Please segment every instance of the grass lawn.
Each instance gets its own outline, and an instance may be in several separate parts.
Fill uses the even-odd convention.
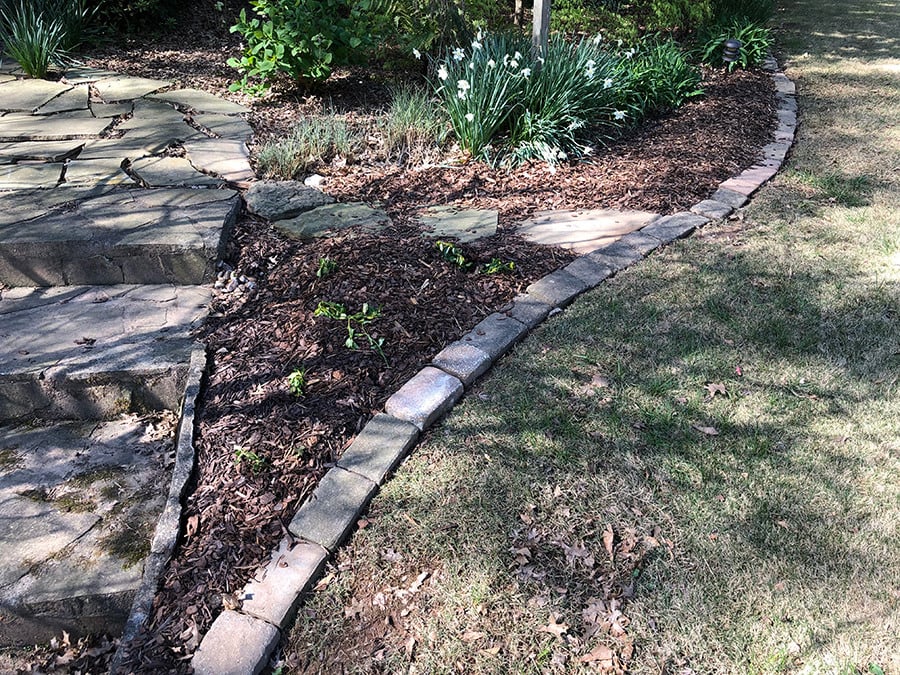
[[[540,328],[496,368],[426,440],[375,500],[367,520],[304,606],[285,649],[285,672],[437,672],[832,673],[900,673],[900,176],[900,60],[900,2],[780,1],[779,39],[787,74],[797,82],[802,122],[796,147],[783,173],[761,191],[741,216],[677,243],[612,279]]]

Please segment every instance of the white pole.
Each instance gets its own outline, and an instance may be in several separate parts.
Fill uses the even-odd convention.
[[[532,40],[534,53],[539,56],[545,54],[548,42],[551,0],[534,0],[533,17],[533,33]]]

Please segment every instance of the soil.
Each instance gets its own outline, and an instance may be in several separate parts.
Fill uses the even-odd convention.
[[[528,244],[516,235],[515,224],[540,209],[610,207],[674,213],[710,196],[718,183],[753,163],[774,127],[774,95],[770,78],[764,73],[705,71],[704,97],[623,137],[588,162],[551,168],[533,163],[508,172],[473,163],[456,166],[408,167],[382,162],[321,168],[327,191],[339,200],[376,203],[388,211],[393,223],[378,235],[353,233],[305,244],[283,238],[268,223],[244,214],[231,235],[226,263],[244,283],[231,293],[220,291],[214,302],[212,316],[199,337],[207,342],[213,363],[199,414],[197,475],[185,505],[186,534],[165,575],[149,626],[130,647],[130,672],[187,672],[190,656],[213,620],[284,536],[293,513],[365,423],[394,391],[441,349],[538,278],[573,259],[568,252]],[[226,90],[235,75],[224,61],[237,52],[237,41],[211,3],[200,3],[195,16],[165,36],[128,41],[93,52],[89,64],[139,76],[172,79],[180,86],[196,87],[251,106],[250,118],[259,139],[274,137],[326,101],[362,115],[373,114],[387,99],[390,80],[406,76],[376,68],[341,72],[314,93],[282,87],[257,102]],[[495,258],[515,262],[515,273],[490,275],[464,271],[443,259],[411,217],[426,205],[447,204],[498,210],[501,227],[496,235],[462,247],[465,257],[481,264]],[[314,314],[322,301],[342,303],[351,314],[366,304],[381,314],[364,327],[384,356],[355,325],[357,348],[347,347],[347,322]],[[302,372],[303,390],[291,392],[288,376]],[[316,276],[325,258],[338,265],[330,274]]]

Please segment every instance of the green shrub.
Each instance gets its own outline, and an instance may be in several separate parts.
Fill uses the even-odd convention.
[[[731,71],[736,67],[746,68],[759,65],[764,61],[773,43],[770,31],[763,25],[747,18],[736,18],[726,25],[710,26],[701,36],[700,60],[710,65],[719,66],[724,65],[723,59],[724,43],[731,38],[742,42],[737,61],[726,64]]]
[[[387,158],[407,162],[418,162],[434,152],[446,134],[445,118],[436,101],[423,90],[406,86],[398,88],[394,91],[390,106],[381,120],[379,125]]]
[[[350,129],[346,122],[332,112],[316,117],[304,119],[294,128],[288,137],[263,144],[257,158],[259,171],[264,177],[289,179],[296,178],[316,167],[340,159],[351,162],[364,145],[361,136]]]
[[[372,0],[372,33],[383,37],[383,44],[397,47],[406,55],[414,51],[435,54],[439,53],[451,45],[469,42],[474,31],[470,30],[471,23],[466,17],[464,4],[459,0]]]
[[[680,107],[689,99],[703,94],[700,85],[701,77],[699,71],[689,63],[684,51],[673,39],[655,35],[645,37],[637,48],[629,50],[630,57],[624,64],[626,72],[625,99],[629,107],[634,111],[636,120],[652,115],[656,115]]]
[[[243,77],[230,88],[257,94],[268,88],[279,72],[299,81],[325,80],[330,74],[332,67],[360,61],[368,39],[367,19],[368,1],[348,3],[343,0],[251,0],[250,5],[257,16],[248,20],[245,9],[241,10],[238,22],[230,31],[238,33],[247,41],[241,57],[228,59],[228,65],[238,70]]]

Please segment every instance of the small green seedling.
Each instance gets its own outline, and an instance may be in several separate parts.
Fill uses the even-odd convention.
[[[299,397],[304,395],[307,382],[306,377],[306,369],[302,368],[296,368],[287,376],[287,383],[290,391],[294,396]]]
[[[387,363],[383,350],[384,338],[375,338],[371,336],[365,327],[381,315],[381,310],[364,302],[361,310],[351,315],[342,303],[321,301],[314,312],[315,317],[323,316],[332,319],[346,322],[347,338],[344,346],[356,350],[360,348],[357,339],[357,333],[361,333],[366,338],[371,349],[377,353]]]
[[[317,278],[321,279],[326,277],[337,270],[338,266],[337,262],[327,257],[323,257],[319,259],[318,268],[316,274]]]
[[[515,271],[515,263],[511,261],[505,262],[497,258],[492,258],[491,262],[484,265],[484,274],[496,274],[511,273]]]
[[[234,445],[235,464],[239,466],[246,463],[252,473],[257,474],[265,467],[265,459],[253,451],[241,446]]]
[[[450,242],[439,240],[435,242],[435,247],[440,253],[444,260],[459,267],[462,271],[467,271],[473,267],[473,263],[465,258],[461,249],[456,245]]]

